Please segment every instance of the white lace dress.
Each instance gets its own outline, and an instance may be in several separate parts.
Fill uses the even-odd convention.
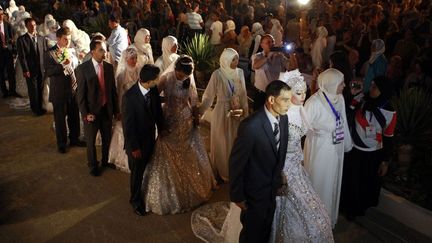
[[[283,171],[288,181],[288,187],[285,196],[276,196],[276,208],[274,216],[270,242],[284,242],[288,243],[295,242],[333,242],[332,228],[330,218],[325,206],[321,201],[318,194],[314,190],[311,182],[302,164],[303,160],[303,152],[301,146],[301,138],[306,134],[307,130],[303,124],[300,113],[301,106],[292,106],[288,112],[289,122],[288,150]]]

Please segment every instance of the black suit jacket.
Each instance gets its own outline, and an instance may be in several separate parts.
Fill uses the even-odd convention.
[[[37,35],[37,50],[28,32],[17,39],[17,47],[18,59],[24,72],[30,72],[31,76],[34,77],[37,75],[41,75],[42,80],[43,79],[44,69],[43,61],[44,57],[44,53],[48,50],[48,45],[46,40],[44,37]]]
[[[58,48],[57,44],[46,52],[44,54],[44,59],[45,75],[50,78],[50,84],[49,101],[55,103],[63,103],[69,100],[72,96],[72,92],[71,77],[64,74],[64,70],[62,65],[57,62],[52,55]]]
[[[238,130],[238,134],[233,146],[230,156],[229,162],[230,184],[230,197],[232,202],[240,202],[245,201],[249,203],[272,203],[276,195],[276,190],[282,185],[281,176],[286,156],[288,137],[288,119],[286,115],[280,117],[280,138],[279,151],[277,149],[272,127],[263,108],[262,108],[241,122]]]
[[[14,46],[15,48],[13,41],[14,32],[12,27],[10,23],[3,21],[4,26],[5,38],[6,45],[8,50],[10,51],[14,50]],[[3,49],[3,41],[1,37],[0,40],[0,50]]]
[[[75,72],[78,84],[77,93],[79,109],[84,118],[87,114],[99,114],[101,109],[99,81],[96,71],[93,65],[92,58],[78,66]],[[107,101],[108,115],[111,117],[119,112],[118,105],[117,91],[116,88],[115,83],[113,66],[107,62],[103,62],[104,75],[105,83],[105,89]]]
[[[150,89],[150,91],[146,94],[147,98],[145,98],[140,90],[138,82],[127,91],[125,93],[122,100],[122,112],[123,130],[125,142],[125,148],[128,153],[135,150],[140,149],[147,155],[151,153],[153,149],[155,141],[155,125],[157,125],[159,132],[163,129],[163,124],[164,122],[159,93],[156,87]],[[146,99],[150,99],[147,102]]]

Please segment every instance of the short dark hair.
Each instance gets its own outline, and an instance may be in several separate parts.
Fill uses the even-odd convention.
[[[105,43],[101,40],[99,40],[95,39],[97,40],[92,40],[90,43],[90,50],[92,51],[96,49],[97,45],[101,45],[99,44]]]
[[[69,28],[65,27],[62,27],[56,31],[56,36],[57,38],[61,38],[62,36],[66,36],[71,35],[71,32]]]
[[[30,17],[31,18],[26,18],[24,22],[26,26],[28,26],[26,25],[32,21],[34,21],[36,23],[35,19]]]
[[[280,80],[275,80],[271,82],[268,84],[265,91],[266,97],[267,98],[271,96],[278,97],[280,94],[281,90],[291,91],[290,90],[292,89],[286,83]]]
[[[109,21],[113,22],[120,23],[120,21],[119,17],[116,16],[112,14],[112,15],[109,16]]]
[[[94,33],[91,35],[91,41],[96,40],[105,41],[106,39],[106,38],[102,33],[98,32]]]
[[[186,55],[182,55],[176,60],[175,67],[175,71],[179,71],[184,73],[184,74],[188,75],[192,74],[193,68],[193,60],[190,56]]]
[[[261,37],[260,44],[267,38],[273,41],[274,42],[275,41],[274,37],[270,34],[265,34]]]
[[[140,72],[140,81],[145,83],[149,81],[154,80],[159,76],[160,70],[156,65],[152,64],[145,64],[142,68]]]

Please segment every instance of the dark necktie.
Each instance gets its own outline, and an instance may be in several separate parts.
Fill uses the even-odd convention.
[[[32,38],[32,40],[36,53],[37,56],[39,56],[37,45],[36,37],[34,36],[30,37]]]
[[[274,130],[273,132],[275,139],[277,149],[279,149],[280,137],[279,122],[275,122],[274,123]],[[279,119],[277,120],[279,121]]]

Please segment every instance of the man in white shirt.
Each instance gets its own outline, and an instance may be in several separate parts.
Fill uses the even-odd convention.
[[[254,102],[254,110],[261,108],[265,102],[265,90],[268,84],[275,80],[278,80],[280,73],[285,71],[289,69],[289,62],[282,52],[278,51],[272,51],[272,47],[274,46],[274,39],[271,35],[267,34],[261,38],[261,46],[264,51],[257,53],[252,56],[252,68],[255,72],[255,80],[254,85],[256,89],[255,97]]]
[[[209,32],[210,39],[210,43],[213,45],[217,45],[221,44],[221,36],[223,33],[223,25],[221,21],[219,21],[219,15],[217,12],[213,12],[211,16],[213,22],[211,25]]]
[[[109,26],[112,30],[110,37],[107,39],[107,43],[109,47],[109,51],[111,55],[111,57],[114,62],[113,61],[114,70],[115,70],[120,59],[122,51],[126,49],[128,46],[128,36],[127,32],[119,23],[119,19],[115,16],[111,15],[108,22]]]

